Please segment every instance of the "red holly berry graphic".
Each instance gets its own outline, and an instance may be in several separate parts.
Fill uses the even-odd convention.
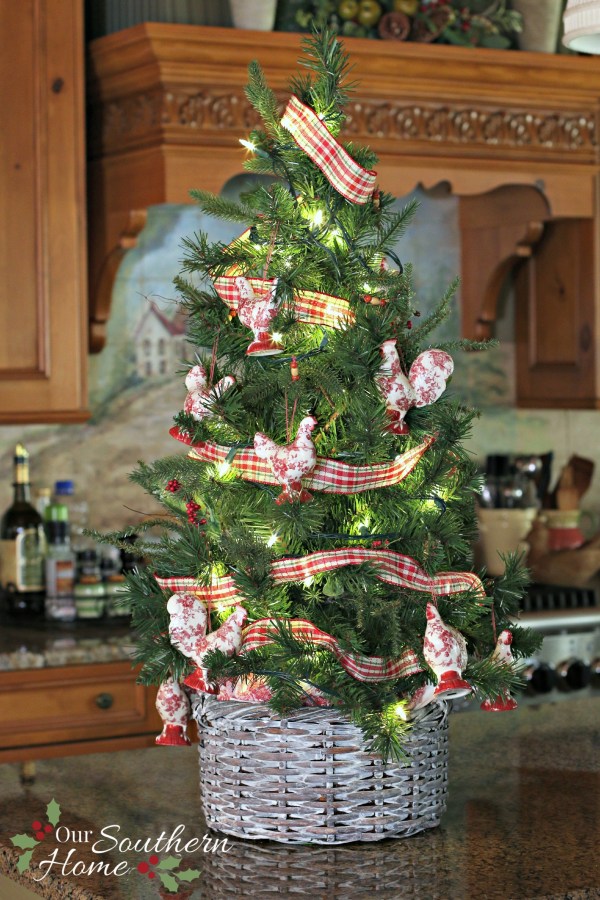
[[[142,874],[148,873],[149,869],[149,864],[146,862],[140,862],[137,867],[138,871]]]
[[[37,820],[33,822],[31,826],[33,831],[36,832],[40,831],[42,828],[42,823]]]
[[[37,832],[36,832],[35,836],[38,841],[40,841],[44,839],[46,835],[45,834],[43,831],[39,831]]]
[[[51,833],[53,830],[53,829],[52,825],[48,824],[47,823],[44,827],[44,831],[47,833]]]
[[[159,862],[159,858],[158,856],[154,854],[149,857],[149,862],[151,865],[155,865]]]
[[[155,878],[155,873],[152,871],[151,870],[148,874],[148,877],[151,878]]]

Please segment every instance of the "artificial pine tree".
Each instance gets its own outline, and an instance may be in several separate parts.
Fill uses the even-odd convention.
[[[509,560],[503,578],[482,581],[471,570],[478,474],[462,445],[475,415],[445,390],[453,368],[450,351],[479,348],[459,341],[431,348],[429,336],[446,315],[456,286],[452,284],[432,314],[420,319],[409,268],[393,251],[416,210],[412,202],[399,212],[392,197],[375,184],[375,155],[368,149],[337,142],[349,93],[347,57],[339,41],[326,32],[304,39],[304,73],[291,81],[292,98],[283,114],[257,63],[250,64],[247,96],[263,122],[247,136],[245,169],[262,177],[237,203],[197,190],[193,195],[204,212],[240,224],[241,236],[228,245],[211,242],[204,233],[185,239],[184,273],[176,282],[198,355],[183,366],[188,393],[171,433],[187,450],[149,464],[141,463],[132,478],[164,506],[166,515],[143,523],[142,529],[161,527],[160,541],[140,539],[138,548],[151,562],[127,581],[143,684],[160,684],[168,731],[163,743],[183,742],[187,700],[180,684],[226,699],[265,700],[280,713],[311,704],[336,706],[361,727],[372,750],[399,760],[413,709],[434,699],[474,693],[487,709],[508,708],[520,678],[512,659],[531,655],[536,639],[512,622],[525,579],[517,560]]]

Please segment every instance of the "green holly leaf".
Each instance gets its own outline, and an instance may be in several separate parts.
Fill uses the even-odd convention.
[[[28,867],[34,850],[28,850],[20,856],[17,865],[17,871],[21,873],[25,871]]]
[[[174,869],[178,867],[181,862],[181,858],[171,857],[167,857],[160,861],[156,866],[157,869]]]
[[[190,882],[201,876],[202,872],[199,870],[187,869],[189,870],[184,870],[177,873],[178,878],[183,882]]]
[[[160,872],[159,870],[158,874],[161,881],[164,887],[168,890],[174,893],[178,891],[178,883],[176,879],[171,875],[165,872]]]
[[[39,842],[36,839],[29,835],[25,834],[19,834],[11,838],[11,842],[17,847],[22,849],[35,848]]]
[[[49,823],[54,826],[59,822],[61,810],[59,805],[53,798],[47,806],[46,813]]]

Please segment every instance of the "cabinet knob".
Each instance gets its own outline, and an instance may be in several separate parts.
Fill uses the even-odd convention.
[[[112,694],[103,692],[96,696],[95,701],[97,706],[101,709],[109,709],[113,705],[114,699]]]

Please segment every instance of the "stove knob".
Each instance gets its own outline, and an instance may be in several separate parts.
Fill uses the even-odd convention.
[[[566,691],[580,690],[588,686],[591,680],[591,670],[590,666],[577,659],[568,659],[560,664],[556,669],[557,677],[557,685],[559,689]]]
[[[542,663],[527,667],[524,673],[527,683],[527,694],[543,694],[551,692],[556,686],[556,672],[546,663]]]

